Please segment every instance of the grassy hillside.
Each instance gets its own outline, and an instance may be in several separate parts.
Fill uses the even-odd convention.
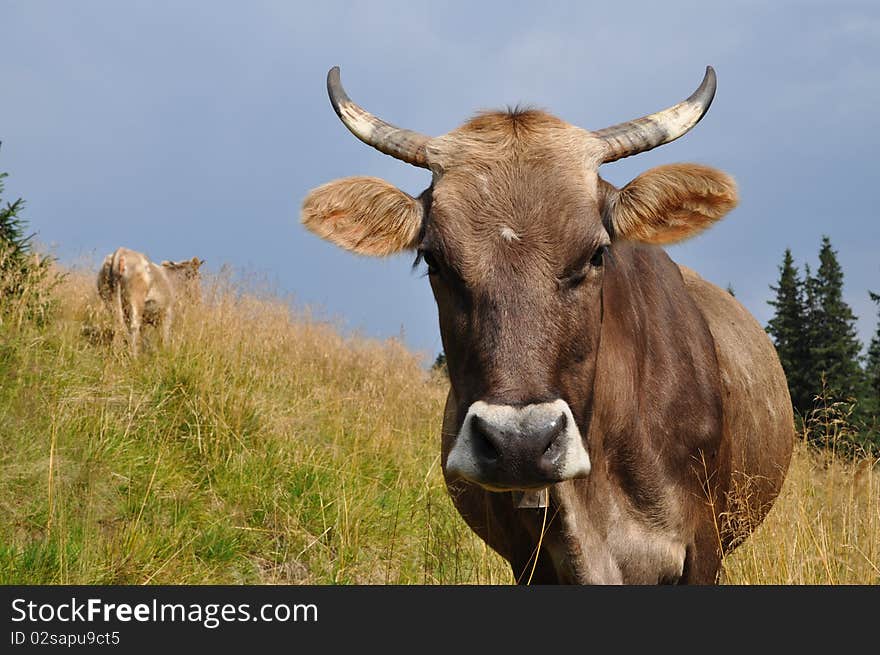
[[[448,499],[439,468],[439,432],[446,383],[425,373],[414,356],[397,343],[342,337],[332,327],[295,314],[277,297],[242,292],[221,278],[206,282],[204,305],[182,318],[172,345],[150,349],[136,361],[103,338],[109,326],[94,294],[92,273],[71,272],[57,293],[58,318],[43,327],[8,315],[0,325],[0,583],[510,583],[509,567],[470,532]],[[871,462],[814,455],[800,446],[781,499],[762,528],[726,562],[725,580],[730,583],[877,583],[880,579],[880,477]],[[831,420],[815,429],[839,430],[841,425]]]

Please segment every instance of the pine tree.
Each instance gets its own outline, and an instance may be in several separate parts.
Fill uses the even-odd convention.
[[[870,343],[866,359],[865,371],[867,384],[866,403],[870,412],[874,415],[875,420],[880,420],[880,295],[870,292],[869,293],[871,300],[878,304],[878,321],[877,330]]]
[[[25,309],[23,314],[43,321],[50,306],[49,295],[60,279],[58,275],[51,273],[51,258],[41,256],[33,252],[31,242],[33,235],[26,235],[26,221],[19,215],[25,206],[21,197],[12,202],[3,203],[2,196],[5,187],[3,182],[8,173],[0,173],[0,315],[15,303],[9,302],[24,298],[25,302],[18,307]]]
[[[19,295],[21,291],[20,286],[24,279],[30,257],[30,237],[25,235],[25,227],[23,219],[19,215],[24,206],[23,200],[19,198],[12,202],[7,202],[4,207],[0,203],[0,296],[5,297],[12,295]],[[0,196],[1,198],[5,187],[4,183],[7,173],[0,173]]]
[[[802,284],[804,304],[804,330],[805,362],[802,372],[802,378],[804,382],[804,393],[808,400],[806,407],[807,410],[814,408],[816,398],[821,396],[826,392],[823,383],[823,372],[819,367],[813,355],[813,345],[820,337],[814,318],[818,316],[819,312],[817,305],[818,300],[817,281],[813,275],[809,263],[804,263],[804,275]]]
[[[810,354],[813,393],[818,393],[821,388],[821,377],[824,376],[831,401],[846,401],[859,397],[863,388],[863,372],[859,364],[861,345],[857,337],[856,318],[848,304],[843,299],[843,272],[828,237],[823,235],[819,256],[819,266],[815,277],[809,276],[805,282],[805,296],[807,301],[808,339]]]
[[[432,366],[432,370],[439,372],[445,375],[448,375],[448,368],[446,359],[445,352],[441,351],[437,356]]]
[[[810,353],[806,321],[808,314],[804,291],[804,284],[799,278],[790,249],[786,249],[782,263],[779,267],[780,276],[776,286],[769,286],[775,293],[775,299],[767,302],[775,308],[775,315],[769,322],[766,329],[772,338],[787,378],[793,407],[803,415],[809,411],[815,394],[811,382],[812,368],[809,358]]]

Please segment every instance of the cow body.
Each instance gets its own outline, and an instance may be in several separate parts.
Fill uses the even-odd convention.
[[[723,556],[742,541],[765,516],[782,485],[793,446],[793,419],[786,381],[772,344],[758,323],[733,297],[673,262],[659,246],[692,237],[726,215],[737,203],[736,183],[722,171],[696,164],[671,164],[650,169],[619,189],[600,178],[599,165],[644,151],[678,138],[699,121],[714,96],[715,74],[709,67],[701,85],[688,99],[661,112],[591,133],[536,110],[483,113],[446,135],[432,138],[387,124],[353,103],[341,88],[336,68],[327,78],[335,112],[357,137],[387,154],[432,171],[432,184],[416,199],[377,178],[343,178],[313,190],[303,203],[302,221],[314,233],[356,253],[380,256],[411,249],[425,262],[437,308],[450,385],[441,438],[442,469],[455,506],[473,530],[508,561],[518,582],[619,583],[712,583],[718,580]]]
[[[615,264],[637,274],[614,277],[638,281],[640,296],[653,296],[646,283],[657,288],[651,306],[666,308],[632,321],[633,306],[615,295],[630,298],[633,290],[609,287],[602,290],[605,312],[591,405],[572,409],[588,426],[586,440],[593,466],[588,477],[550,485],[547,508],[522,508],[518,492],[498,493],[457,477],[446,481],[455,506],[473,530],[510,562],[517,582],[548,583],[713,583],[718,577],[722,556],[740,543],[768,512],[786,474],[793,441],[793,415],[783,372],[766,332],[731,295],[683,267],[681,271],[657,248],[630,246],[616,249]],[[464,411],[451,388],[447,401],[442,434],[442,459],[444,467]],[[650,364],[645,361],[646,351],[653,353]]]
[[[155,264],[143,253],[121,247],[107,255],[98,274],[97,284],[99,295],[113,315],[118,328],[125,331],[133,354],[139,352],[141,327],[145,324],[154,325],[160,329],[163,341],[168,341],[174,315],[182,298],[197,295],[197,285],[200,266],[203,262],[197,258],[180,262],[164,261],[160,264]]]

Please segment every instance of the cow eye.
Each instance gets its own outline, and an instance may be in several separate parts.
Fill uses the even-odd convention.
[[[593,254],[590,260],[590,265],[597,268],[603,266],[604,256],[607,250],[607,246],[604,245],[597,248]]]
[[[439,266],[436,258],[434,254],[429,251],[423,250],[419,252],[421,258],[425,263],[427,267],[429,275],[436,275],[439,271]]]

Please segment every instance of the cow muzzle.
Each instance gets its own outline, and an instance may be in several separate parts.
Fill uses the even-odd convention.
[[[469,408],[446,462],[446,474],[450,479],[462,477],[491,490],[535,489],[569,479],[585,477],[590,473],[590,460],[569,406],[564,400],[558,399],[552,402],[519,406],[488,404],[482,401],[474,402]]]

